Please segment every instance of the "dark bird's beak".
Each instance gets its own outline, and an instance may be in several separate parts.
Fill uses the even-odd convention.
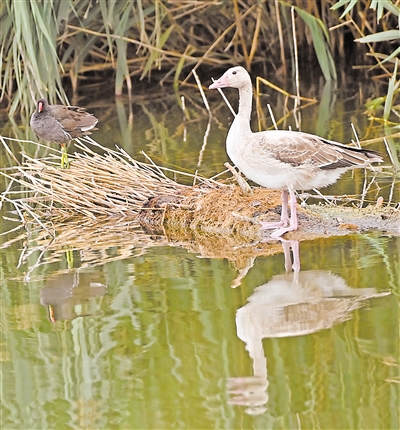
[[[44,103],[40,102],[38,104],[38,112],[41,113],[43,109],[43,104]]]

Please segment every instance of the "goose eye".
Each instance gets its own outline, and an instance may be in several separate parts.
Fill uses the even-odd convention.
[[[238,72],[234,71],[231,73],[235,75],[235,74]]]

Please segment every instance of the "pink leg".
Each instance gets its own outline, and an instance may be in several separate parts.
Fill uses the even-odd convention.
[[[283,189],[281,197],[282,203],[281,220],[278,222],[264,222],[262,221],[260,222],[262,230],[267,229],[281,227],[286,227],[288,224],[289,219],[288,216],[288,191]]]
[[[283,228],[280,228],[272,233],[271,232],[271,237],[276,238],[278,238],[287,232],[297,230],[298,226],[297,211],[297,207],[296,196],[294,190],[289,190],[290,198],[290,202],[291,214],[290,223],[288,227],[284,226]]]

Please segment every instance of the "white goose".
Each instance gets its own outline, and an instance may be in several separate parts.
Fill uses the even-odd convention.
[[[295,190],[306,190],[328,186],[333,183],[346,171],[350,169],[365,167],[371,163],[384,161],[376,152],[348,146],[310,134],[301,132],[281,130],[275,130],[253,133],[250,127],[250,121],[252,105],[252,83],[248,73],[241,65],[229,69],[217,80],[208,87],[212,89],[227,87],[237,88],[239,92],[239,107],[238,112],[229,130],[226,141],[226,149],[229,157],[239,170],[247,177],[256,183],[267,188],[282,190],[282,209],[280,222],[261,222],[262,229],[279,228],[270,235],[277,238],[289,231],[297,230],[298,225]],[[291,218],[289,223],[288,210],[288,195],[290,195]]]

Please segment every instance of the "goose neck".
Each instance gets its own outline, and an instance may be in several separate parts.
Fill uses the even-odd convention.
[[[250,124],[252,105],[252,88],[251,84],[250,84],[238,89],[239,90],[239,102],[238,117],[239,115],[242,119],[246,119]]]

